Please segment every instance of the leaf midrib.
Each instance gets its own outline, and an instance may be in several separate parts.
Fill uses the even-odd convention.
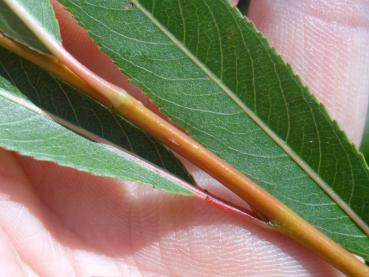
[[[344,212],[369,236],[369,227],[346,202],[316,173],[314,169],[309,166],[295,151],[258,117],[252,110],[243,103],[233,91],[229,88],[203,63],[179,40],[164,26],[144,7],[136,0],[131,0],[131,3],[135,5],[152,23],[156,25],[161,32],[166,36],[196,65],[220,88],[244,111],[246,115],[250,117],[278,146],[282,148],[291,159],[299,165],[302,169],[313,181],[319,185],[321,189],[326,192]],[[283,88],[281,88],[282,92]]]

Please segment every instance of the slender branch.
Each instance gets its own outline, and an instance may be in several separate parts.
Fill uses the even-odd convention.
[[[92,88],[93,92],[107,104],[136,125],[140,127],[174,151],[190,161],[208,173],[243,199],[254,209],[269,220],[273,229],[285,234],[304,245],[322,257],[328,262],[343,272],[351,276],[369,276],[369,268],[341,246],[326,236],[269,193],[260,187],[254,182],[210,151],[148,109],[140,102],[131,96],[124,90],[113,85],[102,79],[81,64],[74,58],[35,20],[31,17],[17,1],[11,0],[4,0],[7,4],[23,21],[49,50],[54,54],[56,58],[76,75]]]
[[[35,51],[11,39],[0,33],[0,46],[21,57],[29,61],[52,74],[59,79],[64,81],[75,88],[84,93],[95,98],[105,105],[109,105],[109,103],[97,93],[86,83],[52,56]],[[229,211],[240,216],[244,219],[265,229],[270,229],[270,225],[264,220],[260,219],[257,214],[252,211],[236,205],[214,195],[198,186],[192,185],[182,182],[183,187],[193,193],[197,197],[225,210]],[[94,141],[101,142],[110,145],[110,143],[88,132],[67,122],[60,118],[56,117],[52,114],[48,114],[52,120]],[[112,145],[122,151],[125,151],[118,146]]]

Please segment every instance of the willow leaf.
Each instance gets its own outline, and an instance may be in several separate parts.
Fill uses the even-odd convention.
[[[39,51],[49,53],[47,49],[34,35],[12,11],[8,7],[4,2],[5,1],[0,1],[0,31],[11,37],[19,42]],[[61,41],[59,27],[49,0],[20,0],[19,2],[28,10],[30,15],[36,18],[48,32],[54,36],[57,40]]]
[[[61,83],[51,76],[19,57],[12,55],[4,49],[0,49],[0,60],[2,64],[0,68],[0,74],[15,81],[34,104],[73,125],[85,129],[114,144],[128,150],[170,172],[180,178],[190,183],[194,183],[193,179],[181,163],[173,154],[152,138],[132,125],[128,122],[100,105],[91,99],[80,94],[72,88]],[[39,40],[9,8],[2,0],[0,4],[0,31],[15,40],[27,46],[45,52],[49,52]],[[59,27],[49,0],[35,1],[21,1],[19,3],[26,9],[30,16],[34,17],[42,26],[60,42],[61,41]],[[40,84],[36,92],[34,84]]]
[[[61,82],[51,75],[45,72],[29,62],[11,53],[4,49],[0,49],[0,75],[9,80],[17,87],[38,107],[50,113],[66,122],[70,125],[84,129],[105,140],[115,145],[123,148],[151,162],[190,183],[194,183],[193,179],[181,163],[173,154],[152,138],[122,118],[88,97],[80,93],[68,85]],[[69,147],[67,144],[63,147]]]
[[[189,194],[189,191],[181,187],[181,182],[132,156],[122,152],[118,152],[102,144],[92,142],[68,130],[52,121],[44,112],[34,105],[15,87],[7,80],[0,76],[0,146],[10,150],[16,151],[22,154],[34,157],[40,160],[52,161],[64,166],[68,166],[100,176],[114,177],[123,180],[153,185],[166,191],[181,194]]]
[[[353,217],[365,230],[369,221],[369,178],[368,169],[361,155],[322,107],[303,85],[299,79],[248,21],[226,0],[114,0],[101,2],[97,0],[60,0],[72,12],[80,24],[88,30],[91,36],[125,73],[172,119],[187,130],[190,135],[258,183],[326,234],[353,252],[369,258],[369,238],[353,221]]]

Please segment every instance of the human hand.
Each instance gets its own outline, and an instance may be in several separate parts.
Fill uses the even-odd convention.
[[[243,221],[222,210],[212,207],[199,200],[166,194],[141,185],[123,183],[112,179],[95,177],[50,163],[36,161],[0,149],[0,267],[2,276],[20,276],[32,272],[42,276],[218,276],[334,276],[339,274],[319,258],[286,237]],[[249,16],[283,56],[295,69],[355,142],[359,143],[364,123],[369,90],[369,17],[369,4],[365,1],[336,1],[332,4],[322,0],[289,1],[285,0],[253,0],[250,7]],[[96,72],[139,96],[138,89],[131,87],[107,57],[102,55],[88,39],[84,31],[76,27],[71,19],[58,7],[57,12],[60,19],[65,46],[79,59]],[[209,186],[213,181],[200,175],[199,184]]]

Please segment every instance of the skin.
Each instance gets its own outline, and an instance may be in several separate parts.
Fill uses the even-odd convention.
[[[123,183],[112,179],[95,177],[50,163],[37,161],[0,149],[0,267],[3,276],[41,275],[46,276],[266,276],[339,276],[337,272],[319,258],[284,236],[262,229],[228,213],[196,199],[166,194],[141,185]],[[253,0],[249,10],[249,17],[302,78],[356,144],[360,141],[367,107],[369,88],[369,52],[366,48],[369,43],[369,5],[367,1],[287,0]],[[54,3],[61,26],[65,47],[80,60],[103,77],[123,87],[136,96],[143,96],[137,88],[133,88],[112,64],[109,58],[101,54],[87,36],[59,6]],[[236,199],[203,173],[193,168],[199,183],[222,195]]]

